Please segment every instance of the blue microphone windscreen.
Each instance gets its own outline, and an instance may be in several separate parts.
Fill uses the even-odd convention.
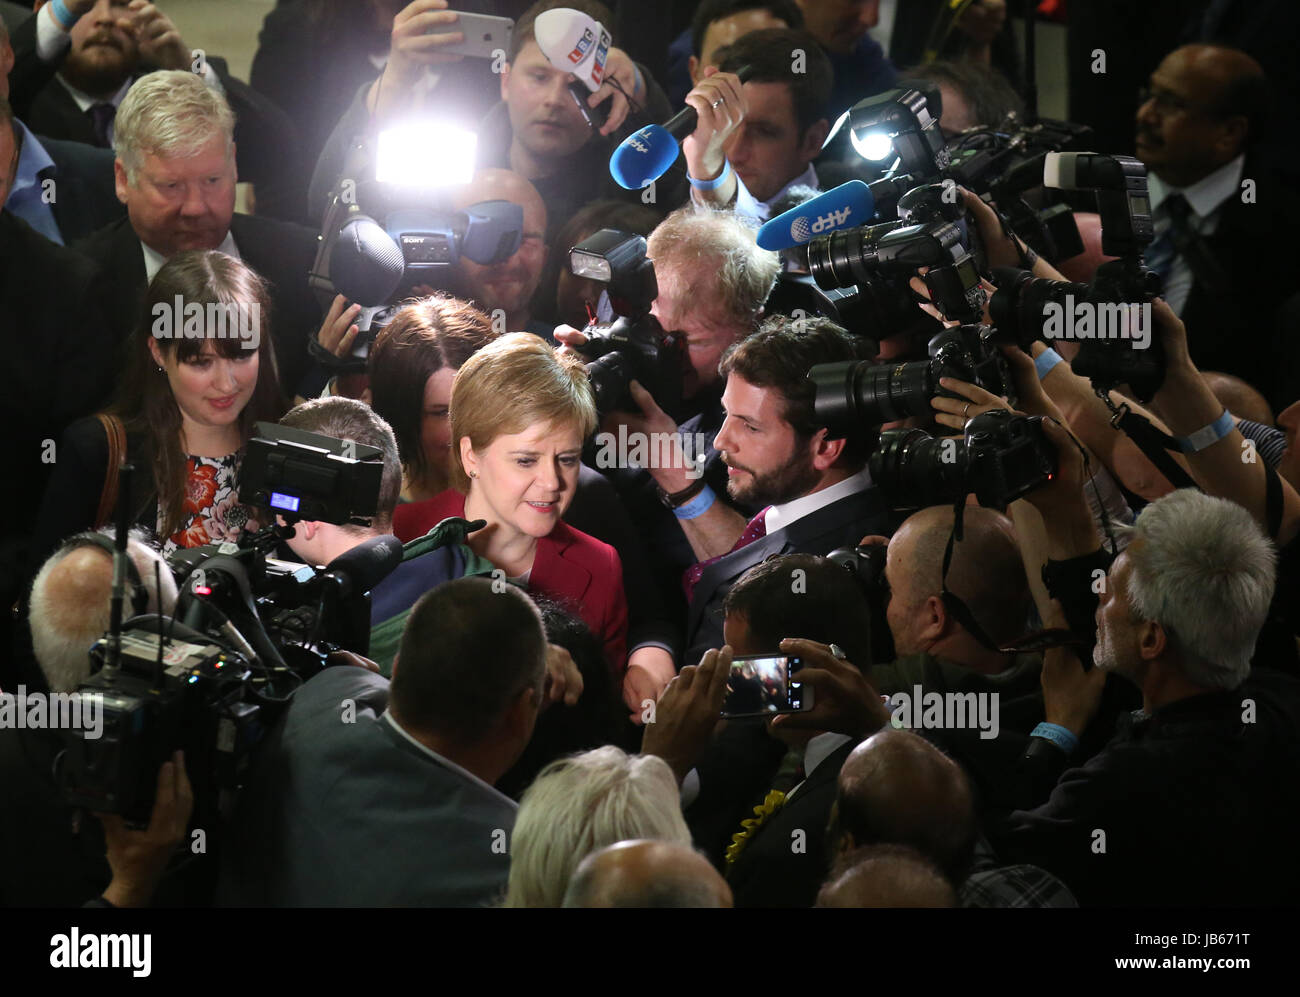
[[[641,129],[626,138],[615,150],[610,159],[610,173],[618,184],[627,190],[639,190],[661,177],[671,167],[679,152],[678,141],[660,125],[652,124]]]
[[[760,248],[773,251],[779,251],[807,243],[814,237],[840,229],[868,224],[874,212],[874,200],[868,185],[859,180],[851,180],[772,219],[763,225],[758,232],[757,243]]]

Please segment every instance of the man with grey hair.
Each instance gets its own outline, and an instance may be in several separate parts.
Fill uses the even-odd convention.
[[[302,207],[283,203],[285,178],[294,165],[294,125],[282,108],[230,73],[225,60],[201,48],[192,48],[160,4],[127,0],[66,0],[60,5],[39,0],[37,13],[15,31],[15,43],[21,50],[13,75],[15,109],[43,136],[108,149],[113,148],[114,112],[134,84],[155,70],[178,70],[192,73],[218,94],[228,99],[238,118],[239,170],[244,179],[258,185],[259,203],[264,213],[273,207],[280,217],[296,217]]]
[[[74,248],[99,263],[114,285],[107,307],[117,338],[124,341],[139,318],[139,300],[148,284],[171,255],[184,250],[217,250],[243,260],[271,284],[273,336],[282,387],[291,392],[307,369],[307,344],[320,324],[319,308],[306,282],[315,255],[315,233],[304,227],[268,218],[234,213],[236,170],[233,114],[225,99],[188,71],[153,72],[134,84],[117,110],[114,165],[117,198],[126,206],[129,217],[101,229]]]
[[[560,907],[572,873],[587,854],[603,846],[630,839],[651,838],[689,847],[691,838],[681,810],[676,779],[665,760],[653,755],[629,755],[611,744],[548,764],[523,795],[511,845],[512,858],[505,907]]]
[[[30,630],[35,657],[52,693],[71,693],[90,676],[89,649],[109,628],[113,576],[111,546],[113,535],[112,527],[98,532],[91,531],[71,537],[47,559],[34,579],[29,604]],[[141,529],[133,529],[127,543],[128,565],[123,619],[142,614],[171,614],[178,592],[171,570]]]
[[[636,522],[644,524],[665,595],[675,603],[680,599],[680,573],[699,560],[723,554],[732,547],[759,506],[727,495],[728,470],[714,441],[726,418],[721,399],[723,380],[718,364],[727,350],[755,330],[782,266],[777,254],[758,248],[754,230],[733,212],[685,207],[672,213],[649,235],[647,252],[654,265],[658,292],[651,311],[664,330],[676,332],[684,344],[681,409],[669,412],[635,381],[631,396],[641,411],[612,413],[601,428],[616,439],[645,439],[651,444],[642,468],[621,456],[612,477]],[[719,500],[691,517],[673,515],[706,490]],[[570,347],[586,341],[579,331],[561,325],[555,339]]]
[[[1003,860],[1037,864],[1061,877],[1084,905],[1235,905],[1291,902],[1300,883],[1300,866],[1290,830],[1275,816],[1300,807],[1300,682],[1267,668],[1251,668],[1252,656],[1272,598],[1276,573],[1274,548],[1245,507],[1186,488],[1149,504],[1131,530],[1131,540],[1101,581],[1093,669],[1088,672],[1075,654],[1061,647],[1046,652],[1042,676],[1046,722],[1036,727],[1025,755],[1027,803],[990,834]],[[1073,585],[1085,591],[1098,539],[1080,492],[1083,470],[1063,431],[1053,425],[1049,431],[1062,461],[1057,479],[1028,496],[1044,515],[1055,558],[1045,573],[1054,596],[1069,600],[1060,582],[1069,564],[1084,565]],[[1142,710],[1122,719],[1115,737],[1081,767],[1066,769],[1096,712],[1106,677],[1113,672],[1141,689]]]
[[[733,906],[731,890],[726,882],[706,859],[687,845],[665,841],[631,840],[615,843],[592,853],[582,860],[569,883],[561,906],[568,908],[729,908]]]

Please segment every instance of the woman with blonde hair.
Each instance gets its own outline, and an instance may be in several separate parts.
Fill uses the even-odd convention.
[[[578,614],[602,643],[612,674],[620,686],[626,663],[627,610],[620,559],[614,548],[565,524],[561,518],[575,495],[584,440],[595,430],[597,419],[594,398],[581,360],[558,353],[532,333],[514,333],[495,340],[470,357],[456,373],[451,392],[452,488],[426,501],[398,506],[393,532],[405,542],[422,535],[447,516],[486,521],[487,525],[468,537],[469,547],[516,583],[550,597]]]

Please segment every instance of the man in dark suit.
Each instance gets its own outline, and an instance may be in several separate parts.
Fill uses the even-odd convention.
[[[18,596],[23,582],[36,568],[25,560],[34,517],[56,456],[54,445],[70,422],[91,412],[104,401],[112,383],[111,344],[99,306],[106,292],[99,269],[73,252],[54,245],[8,211],[0,209],[0,301],[5,302],[0,331],[7,362],[8,388],[0,405],[0,419],[7,428],[14,469],[12,486],[4,489],[0,517],[0,604],[3,608],[0,659],[8,663],[10,607]],[[7,101],[0,97],[0,205],[7,199],[17,159],[14,123]],[[6,683],[6,676],[0,672],[0,687]]]
[[[66,245],[111,222],[125,213],[114,192],[112,152],[75,142],[38,138],[19,121],[20,155],[14,187],[5,206],[53,241]],[[6,21],[0,18],[0,97],[10,96],[9,72],[15,64],[15,54],[11,46]]]
[[[1190,355],[1199,368],[1236,374],[1263,392],[1277,410],[1290,403],[1294,384],[1275,356],[1279,345],[1294,357],[1289,335],[1280,345],[1271,336],[1279,306],[1291,292],[1293,283],[1289,233],[1300,220],[1300,199],[1262,163],[1259,149],[1268,115],[1269,91],[1260,65],[1240,50],[1211,45],[1189,45],[1171,52],[1153,72],[1137,117],[1137,156],[1148,166],[1155,239],[1146,255],[1148,265],[1165,277],[1164,297],[1186,325]]]
[[[315,235],[306,228],[268,218],[234,214],[236,174],[231,111],[226,102],[190,72],[160,71],[133,85],[117,114],[116,194],[130,216],[89,236],[75,248],[99,264],[113,283],[106,309],[118,343],[124,340],[138,320],[142,294],[157,271],[176,252],[193,249],[218,250],[242,259],[269,282],[272,302],[271,326],[282,389],[291,395],[308,368],[307,344],[319,327],[319,309],[306,281],[315,253]]]
[[[299,689],[281,726],[273,734],[236,811],[218,901],[241,906],[483,906],[504,892],[509,870],[509,840],[518,807],[491,786],[519,757],[532,734],[543,690],[546,644],[540,613],[524,593],[510,585],[500,594],[486,578],[462,578],[440,586],[420,599],[408,621],[392,683],[364,669],[343,666],[325,670]]]
[[[705,650],[722,645],[723,602],[731,586],[748,569],[774,555],[796,552],[824,554],[838,547],[856,544],[865,534],[889,535],[897,518],[872,484],[865,465],[871,442],[865,426],[845,436],[830,431],[813,411],[814,389],[806,375],[813,365],[866,359],[863,342],[821,317],[793,320],[779,314],[764,321],[758,331],[728,351],[719,369],[726,380],[723,403],[727,416],[715,441],[728,468],[728,492],[733,500],[764,506],[728,553],[697,565],[687,571],[686,584],[690,590],[687,661],[698,661]]]
[[[156,69],[183,69],[195,73],[228,100],[237,117],[238,168],[242,178],[257,185],[261,212],[296,217],[301,208],[283,203],[290,172],[298,171],[295,128],[290,118],[270,100],[230,74],[224,60],[198,49],[191,49],[169,18],[152,3],[133,11],[125,0],[81,0],[66,5],[74,20],[66,26],[46,8],[15,31],[15,43],[22,42],[19,64],[15,68],[13,104],[18,112],[38,134],[112,148],[113,112],[135,81]]]

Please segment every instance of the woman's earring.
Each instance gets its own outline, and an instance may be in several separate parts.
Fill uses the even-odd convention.
[[[165,368],[162,366],[157,366],[157,370],[160,374],[165,372]]]
[[[472,479],[476,479],[477,477],[477,472],[475,471],[470,471],[468,476]]]

